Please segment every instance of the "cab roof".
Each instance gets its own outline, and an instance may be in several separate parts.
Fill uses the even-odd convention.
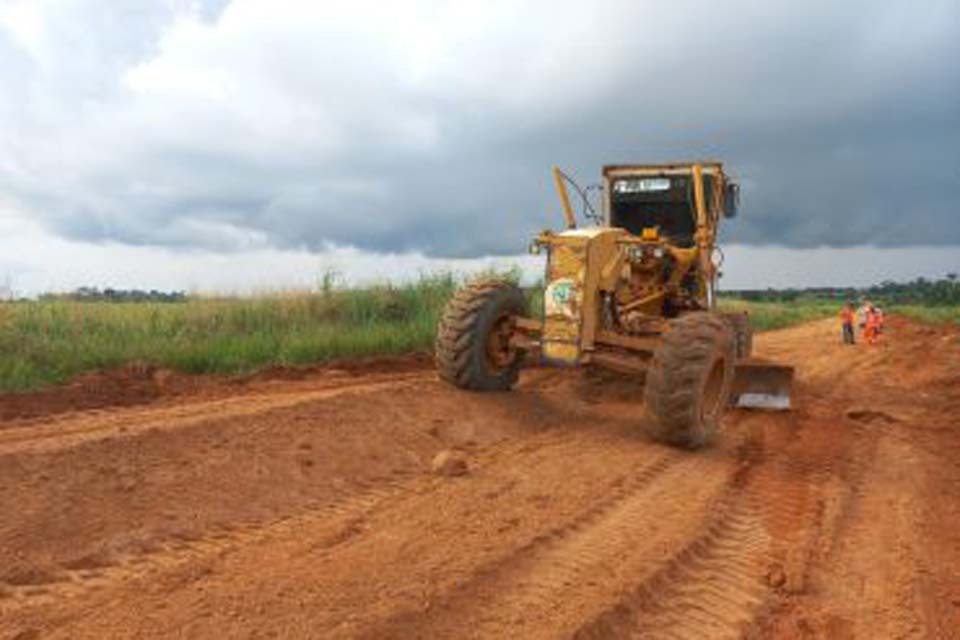
[[[703,160],[699,161],[662,163],[658,164],[626,164],[604,165],[603,170],[604,177],[642,174],[690,174],[694,165],[699,164],[705,172],[710,173],[718,172],[722,173],[722,162],[711,160]]]

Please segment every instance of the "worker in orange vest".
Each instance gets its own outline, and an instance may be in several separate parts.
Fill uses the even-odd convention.
[[[867,343],[872,345],[877,343],[879,338],[880,322],[880,315],[872,304],[867,309],[865,323],[865,338]]]
[[[855,313],[853,303],[847,302],[842,309],[840,314],[842,325],[843,344],[855,344],[854,329]]]

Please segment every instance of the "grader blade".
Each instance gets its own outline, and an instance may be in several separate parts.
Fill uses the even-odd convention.
[[[774,410],[788,410],[792,408],[792,384],[794,376],[794,367],[756,359],[746,359],[737,363],[731,396],[731,404],[738,407]]]

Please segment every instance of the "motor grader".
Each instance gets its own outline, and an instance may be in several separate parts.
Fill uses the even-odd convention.
[[[752,332],[747,314],[721,314],[716,309],[716,284],[719,276],[717,234],[721,219],[736,216],[740,187],[726,175],[720,162],[707,162],[605,166],[602,172],[602,211],[595,225],[579,229],[566,186],[567,176],[556,167],[553,174],[567,229],[541,232],[530,245],[531,253],[547,255],[541,318],[530,317],[523,292],[512,283],[496,280],[479,280],[460,289],[447,304],[439,322],[435,353],[439,376],[458,387],[476,391],[508,390],[516,383],[521,365],[527,353],[539,352],[540,365],[558,367],[602,367],[623,372],[645,374],[644,401],[647,419],[638,421],[659,441],[695,449],[710,441],[728,404],[788,408],[792,368],[752,359]]]

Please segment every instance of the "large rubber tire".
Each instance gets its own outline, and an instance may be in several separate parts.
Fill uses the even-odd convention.
[[[672,320],[653,356],[647,376],[644,394],[648,418],[646,422],[651,435],[655,440],[669,444],[693,449],[701,447],[711,441],[717,430],[728,401],[733,380],[736,355],[732,328],[726,321],[717,315],[704,312],[693,312]]]
[[[476,391],[496,391],[509,390],[517,381],[523,353],[512,348],[508,351],[496,349],[496,357],[490,354],[491,341],[504,334],[504,322],[509,323],[511,318],[525,314],[526,303],[522,292],[512,283],[494,280],[487,280],[471,284],[459,290],[446,305],[439,322],[435,346],[435,360],[440,377],[460,388]]]
[[[735,352],[738,360],[748,358],[752,355],[753,345],[753,330],[750,320],[749,315],[745,313],[730,313],[723,314],[723,318],[729,323],[733,331],[734,337]]]

